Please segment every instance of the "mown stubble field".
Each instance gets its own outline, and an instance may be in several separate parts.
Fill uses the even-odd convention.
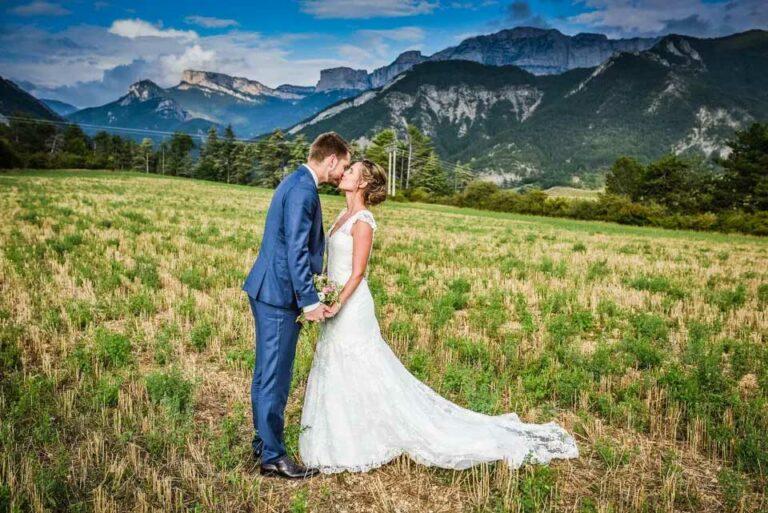
[[[582,458],[512,471],[499,464],[458,472],[422,468],[404,459],[367,474],[343,474],[299,483],[261,478],[249,458],[250,420],[248,389],[253,361],[252,319],[240,285],[257,252],[271,190],[137,174],[66,171],[0,174],[0,417],[0,508],[12,511],[336,511],[447,512],[466,511],[671,512],[760,511],[768,508],[768,240],[753,237],[678,232],[418,205],[386,204],[375,210],[378,224],[369,277],[384,335],[412,372],[439,392],[462,405],[486,413],[516,412],[526,421],[556,420],[576,435]],[[310,368],[316,331],[306,330],[300,341],[287,417],[289,449],[296,452],[304,384]],[[327,226],[342,206],[342,197],[322,196]]]

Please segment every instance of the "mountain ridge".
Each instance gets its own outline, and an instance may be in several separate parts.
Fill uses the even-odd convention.
[[[67,119],[76,123],[109,127],[148,130],[162,132],[180,131],[199,135],[203,135],[213,123],[203,119],[195,117],[188,112],[177,102],[166,94],[166,90],[150,80],[145,79],[130,85],[126,94],[114,101],[102,106],[83,109],[67,115]]]
[[[55,112],[43,102],[30,94],[23,89],[13,81],[0,76],[0,114],[7,118],[8,116],[21,115],[53,121],[62,121],[62,117]]]
[[[724,142],[735,130],[754,120],[768,118],[768,94],[763,86],[768,82],[768,31],[757,31],[721,38],[703,39],[677,35],[664,36],[650,50],[617,53],[597,67],[577,68],[560,74],[535,75],[517,66],[489,66],[470,61],[428,61],[415,66],[386,86],[340,102],[290,128],[289,133],[311,136],[332,128],[350,139],[363,141],[382,128],[401,127],[403,117],[432,137],[442,158],[466,162],[496,180],[566,184],[604,168],[624,153],[647,161],[668,152],[723,156]]]
[[[383,86],[399,74],[417,64],[428,61],[457,60],[468,60],[484,64],[500,66],[513,64],[535,74],[555,74],[579,67],[591,67],[597,65],[618,51],[635,51],[647,49],[656,42],[659,38],[640,38],[610,39],[605,34],[583,33],[569,36],[555,29],[522,26],[503,30],[495,33],[475,36],[464,39],[458,45],[444,49],[430,56],[423,55],[417,50],[410,50],[402,53],[390,64],[376,69],[370,73],[365,70],[346,67],[339,67],[321,71],[321,77],[317,87],[327,90],[334,87],[361,90],[376,88]]]
[[[246,137],[253,137],[282,126],[287,127],[299,120],[318,111],[341,98],[351,95],[353,91],[337,90],[316,92],[313,88],[285,84],[273,89],[254,80],[217,73],[189,69],[183,72],[179,85],[163,88],[151,80],[145,79],[130,85],[127,93],[116,100],[103,105],[80,110],[67,115],[68,119],[77,122],[132,129],[184,131],[199,134],[211,126],[223,127],[231,124],[237,134]]]

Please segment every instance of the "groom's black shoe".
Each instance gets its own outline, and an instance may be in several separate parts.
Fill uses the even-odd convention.
[[[286,455],[274,461],[261,464],[260,473],[266,476],[277,476],[292,479],[300,479],[312,477],[319,473],[319,469],[306,467],[295,462]]]

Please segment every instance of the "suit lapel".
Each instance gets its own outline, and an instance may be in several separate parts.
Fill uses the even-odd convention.
[[[315,217],[320,226],[321,242],[324,246],[325,236],[324,228],[322,218],[322,210],[320,202],[319,193],[318,188],[320,184],[316,185],[313,178],[312,173],[306,165],[302,164],[300,167],[302,174],[301,179],[308,180],[311,185],[314,186],[315,194],[318,200],[317,203],[317,207],[315,213]]]

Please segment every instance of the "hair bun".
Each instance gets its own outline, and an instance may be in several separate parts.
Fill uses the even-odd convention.
[[[376,163],[366,159],[361,161],[362,167],[362,179],[367,182],[367,186],[364,192],[364,200],[367,206],[374,206],[381,203],[386,200],[387,194],[387,177],[385,172],[381,166]]]

